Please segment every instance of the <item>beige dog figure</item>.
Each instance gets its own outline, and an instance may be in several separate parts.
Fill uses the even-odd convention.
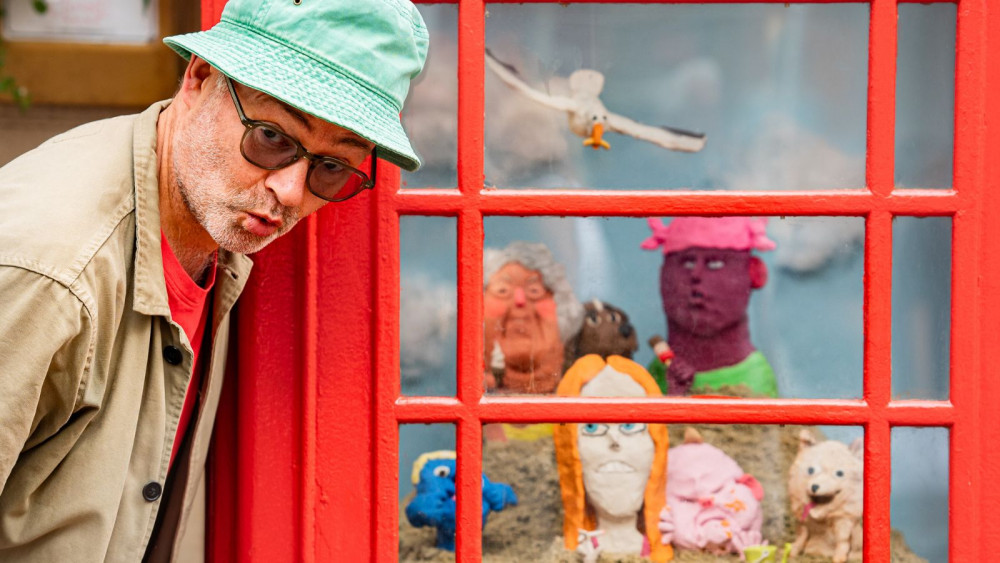
[[[861,438],[855,440],[850,447],[841,442],[830,440],[818,443],[808,430],[802,429],[799,451],[789,471],[788,489],[793,512],[800,520],[799,529],[790,554],[794,557],[804,553],[832,557],[833,563],[845,563],[849,558],[860,560],[862,543],[863,471]]]

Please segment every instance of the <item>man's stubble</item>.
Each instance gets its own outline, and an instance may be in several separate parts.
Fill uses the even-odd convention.
[[[231,252],[246,254],[255,253],[292,228],[298,219],[300,210],[283,206],[260,185],[241,187],[234,182],[226,156],[228,152],[240,150],[238,146],[223,146],[218,119],[224,88],[215,91],[210,102],[199,107],[186,126],[174,137],[172,149],[172,166],[178,194],[193,217],[221,248]],[[268,237],[260,237],[249,232],[239,224],[239,214],[246,211],[263,212],[283,218],[283,225]]]

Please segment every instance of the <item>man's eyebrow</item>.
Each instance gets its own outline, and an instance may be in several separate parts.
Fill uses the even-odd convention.
[[[308,120],[305,114],[299,110],[279,100],[274,100],[278,102],[278,106],[283,109],[286,113],[299,121],[311,132],[313,127],[312,122]]]
[[[289,115],[293,117],[303,124],[309,132],[313,132],[313,121],[309,120],[305,113],[283,102],[277,100],[279,106]],[[337,144],[344,144],[352,146],[365,151],[370,151],[372,148],[371,144],[359,138],[352,136],[346,136],[337,140]]]
[[[374,148],[372,144],[361,139],[357,137],[351,136],[345,136],[337,141],[338,144],[345,144],[353,146],[365,151],[370,151]]]

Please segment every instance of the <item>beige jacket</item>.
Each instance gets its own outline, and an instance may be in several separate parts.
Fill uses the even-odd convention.
[[[161,504],[172,445],[192,367],[191,345],[178,325],[171,321],[161,261],[156,152],[156,121],[167,102],[159,102],[140,114],[87,124],[56,137],[0,169],[0,561],[111,561],[134,562],[143,558]],[[170,552],[189,512],[194,487],[184,487],[202,474],[224,373],[230,312],[249,274],[250,260],[244,256],[220,252],[212,315],[212,350],[189,455],[178,454],[178,520],[164,525],[157,544],[158,559]]]

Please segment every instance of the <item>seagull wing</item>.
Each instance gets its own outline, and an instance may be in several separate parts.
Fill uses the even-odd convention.
[[[620,115],[608,113],[608,128],[615,132],[632,136],[638,139],[653,143],[662,147],[672,150],[688,152],[698,152],[703,148],[706,142],[706,135],[668,127],[655,127],[642,124]]]
[[[512,66],[502,62],[495,58],[487,48],[486,53],[486,65],[505,83],[525,96],[540,104],[553,109],[569,112],[577,111],[578,103],[570,97],[556,96],[545,93],[533,88],[523,81],[516,69]]]

